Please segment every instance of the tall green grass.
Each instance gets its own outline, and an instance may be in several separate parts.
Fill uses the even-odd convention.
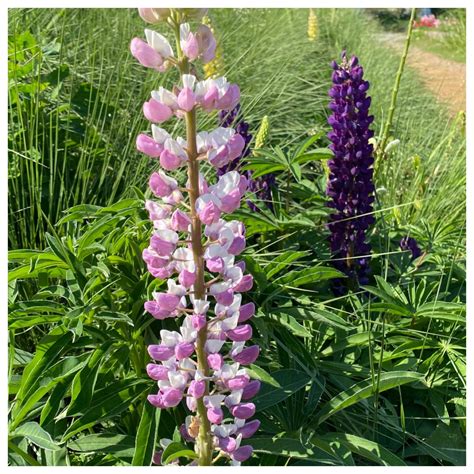
[[[12,250],[9,303],[11,427],[10,464],[149,465],[157,439],[172,438],[175,425],[183,422],[186,414],[181,408],[160,412],[161,420],[152,422],[145,398],[155,386],[145,375],[146,345],[157,341],[160,328],[174,329],[175,321],[155,321],[143,312],[143,302],[164,283],[147,275],[139,254],[149,239],[150,225],[142,208],[143,191],[151,163],[134,151],[135,133],[148,127],[141,116],[140,105],[161,79],[133,63],[127,50],[130,37],[142,34],[143,24],[132,10],[14,10],[10,19],[10,40],[17,58],[10,76],[10,218],[10,246],[38,247],[42,250]],[[337,274],[330,266],[325,230],[324,173],[318,162],[302,165],[302,179],[286,187],[287,173],[280,174],[274,213],[239,212],[248,232],[246,264],[256,283],[247,297],[256,303],[255,338],[263,349],[256,369],[265,386],[257,401],[262,427],[252,441],[256,454],[249,463],[259,465],[460,465],[465,461],[465,243],[464,220],[465,147],[462,114],[454,121],[422,86],[420,79],[408,69],[403,77],[391,136],[401,142],[377,168],[377,224],[372,235],[374,280],[364,291],[335,299],[328,284]],[[288,156],[310,133],[327,131],[327,91],[330,81],[329,61],[345,49],[358,55],[371,85],[376,136],[382,131],[399,57],[378,40],[379,26],[359,10],[316,10],[320,27],[320,39],[312,44],[306,37],[307,10],[212,10],[213,25],[222,39],[226,75],[241,86],[243,112],[255,131],[263,115],[270,115],[269,147],[279,145]],[[427,256],[416,264],[397,250],[400,236],[409,233],[416,236]],[[47,432],[43,440],[31,437],[37,423]],[[57,223],[67,206],[78,205]],[[211,116],[200,125],[209,127],[217,118]],[[285,208],[287,188],[291,192],[287,213]],[[327,145],[323,136],[317,146]]]
[[[135,63],[128,50],[131,37],[143,35],[143,23],[134,10],[74,9],[51,10],[37,9],[12,9],[9,20],[9,151],[10,170],[9,191],[9,239],[12,248],[45,246],[44,233],[58,221],[65,209],[81,203],[110,204],[123,195],[128,195],[132,186],[145,184],[151,163],[136,152],[134,144],[136,135],[148,126],[141,113],[141,105],[151,90],[163,82],[169,83],[166,76],[150,73]],[[215,11],[215,28],[222,33],[225,58],[225,70],[230,80],[240,83],[244,94],[242,102],[247,119],[256,129],[264,114],[272,115],[274,140],[288,139],[297,140],[324,108],[325,91],[321,84],[325,62],[305,38],[305,14],[286,10],[237,11],[237,20],[225,11]],[[215,125],[216,117],[207,120]]]
[[[142,34],[143,25],[134,10],[74,10],[10,10],[9,30],[10,94],[10,181],[10,243],[13,248],[44,245],[44,232],[60,218],[64,210],[79,203],[110,204],[123,195],[128,195],[132,186],[145,184],[151,164],[135,151],[134,142],[136,134],[148,127],[141,114],[141,104],[152,88],[168,82],[167,77],[151,73],[136,65],[128,50],[130,38]],[[224,50],[224,72],[241,86],[243,112],[252,129],[256,129],[264,115],[269,115],[271,126],[270,144],[290,144],[325,127],[327,96],[330,77],[328,62],[345,48],[359,56],[371,85],[376,130],[380,130],[387,112],[393,78],[398,64],[398,56],[379,41],[380,26],[361,10],[339,9],[318,9],[320,39],[313,43],[306,40],[307,9],[263,10],[243,9],[230,12],[226,9],[211,11],[211,18]],[[454,127],[434,97],[423,89],[419,78],[408,69],[403,76],[392,136],[402,141],[389,163],[383,164],[377,178],[378,186],[388,190],[381,197],[382,206],[391,207],[407,201],[406,196],[418,201],[417,207],[404,208],[401,218],[404,223],[414,222],[421,215],[431,218],[446,204],[458,214],[464,203],[464,141],[461,121]],[[420,156],[424,175],[430,178],[427,185],[420,187],[414,182],[413,156]],[[446,190],[455,186],[458,191],[453,198],[446,199]],[[215,123],[215,116],[200,124],[205,127]]]

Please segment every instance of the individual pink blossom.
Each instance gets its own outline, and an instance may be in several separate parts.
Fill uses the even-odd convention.
[[[137,150],[142,152],[153,158],[158,158],[163,150],[163,146],[155,142],[152,138],[145,134],[141,134],[137,136],[136,144]]]
[[[255,395],[259,392],[261,384],[259,380],[253,380],[243,389],[242,398],[244,400],[252,399]]]
[[[216,42],[212,32],[206,25],[200,25],[196,33],[192,33],[188,23],[180,24],[180,45],[184,53],[191,62],[199,58],[205,63],[210,61],[215,58]]]
[[[139,38],[135,38],[131,41],[130,48],[131,52],[134,57],[144,66],[148,68],[152,68],[158,70],[163,63],[163,57],[152,47],[147,43]]]
[[[162,230],[157,230],[152,236],[150,242],[152,248],[156,251],[158,255],[163,257],[170,256],[176,248],[177,243],[179,239],[178,234],[171,230],[164,229]]]
[[[156,174],[156,172],[151,175],[149,182],[150,187],[153,193],[158,197],[164,197],[170,195],[177,187],[177,181],[174,179],[168,176],[160,170]]]
[[[153,24],[162,21],[166,20],[169,16],[171,12],[169,8],[139,8],[138,11],[141,18],[148,23],[152,23]]]
[[[259,354],[260,349],[258,345],[254,345],[243,349],[239,347],[239,350],[234,350],[231,355],[232,359],[237,362],[243,365],[248,365],[254,363],[257,358]]]

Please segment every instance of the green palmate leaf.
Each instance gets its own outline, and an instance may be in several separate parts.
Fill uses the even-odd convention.
[[[252,170],[252,178],[255,179],[270,173],[274,173],[280,171],[284,171],[286,168],[286,166],[282,164],[274,164],[270,163],[260,164],[257,163],[253,164],[246,165],[242,167],[242,171],[247,170]]]
[[[111,418],[119,414],[128,408],[143,392],[149,385],[148,381],[136,379],[126,379],[115,382],[108,386],[101,389],[94,393],[90,406],[83,412],[83,415],[76,419],[68,428],[63,437],[63,441],[69,440],[72,436],[86,429],[103,420]]]
[[[278,315],[283,314],[295,317],[298,320],[315,321],[344,330],[348,330],[351,328],[350,324],[340,317],[324,309],[317,307],[285,307],[272,310],[272,314]]]
[[[51,278],[58,278],[63,277],[69,265],[61,261],[42,261],[37,263],[32,271],[30,264],[21,265],[9,271],[8,276],[8,282],[23,279],[28,279],[37,278],[42,273],[46,273]]]
[[[294,156],[297,157],[302,154],[313,144],[318,140],[323,137],[325,133],[324,131],[319,131],[321,132],[316,133],[305,140],[302,144],[297,147],[294,153]],[[323,150],[329,150],[327,148]]]
[[[248,374],[251,378],[259,380],[269,385],[276,387],[280,387],[279,382],[275,379],[266,371],[262,368],[256,365],[251,364],[247,370]]]
[[[416,444],[408,447],[405,451],[405,456],[424,455],[428,455],[438,460],[444,460],[456,466],[466,466],[466,441],[463,435],[459,424],[452,422],[449,426],[443,423],[439,423],[436,428],[428,438],[423,440],[417,440]]]
[[[64,313],[64,305],[48,300],[30,300],[32,301],[22,302],[15,305],[9,314],[9,329],[14,329],[34,326],[40,324],[47,324],[61,320]]]
[[[331,267],[316,266],[312,268],[308,268],[301,270],[294,270],[287,273],[273,282],[290,287],[297,287],[308,284],[329,279],[340,278],[344,276],[341,272]]]
[[[280,229],[279,224],[276,220],[274,216],[265,210],[262,210],[262,212],[257,213],[245,210],[246,209],[240,209],[234,213],[236,217],[240,219],[245,221],[246,229],[246,235],[249,237],[255,233],[259,233],[271,231]]]
[[[63,260],[67,264],[69,268],[74,274],[80,286],[83,288],[87,281],[84,268],[82,264],[79,260],[60,239],[47,233],[45,235],[47,243],[55,255]]]
[[[143,200],[134,198],[129,198],[127,199],[123,199],[109,206],[102,208],[98,210],[97,214],[104,214],[109,213],[114,215],[118,213],[124,213],[120,211],[129,211],[143,208]]]
[[[95,242],[101,237],[105,234],[115,229],[117,224],[120,220],[120,217],[114,217],[107,215],[92,224],[87,231],[83,234],[79,240],[78,251],[79,258],[81,258],[84,250]]]
[[[111,453],[116,455],[119,457],[132,457],[134,454],[134,449],[135,445],[133,436],[113,433],[102,433],[83,436],[73,440],[69,441],[67,445],[69,449],[79,452],[94,452]]]
[[[464,304],[451,302],[437,301],[433,301],[422,305],[417,308],[415,318],[425,318],[440,319],[449,321],[458,322],[465,324],[465,316],[466,308]]]
[[[295,161],[300,164],[302,164],[313,161],[320,160],[326,160],[331,158],[334,156],[330,149],[324,148],[319,148],[307,152],[300,155],[295,158]]]
[[[256,453],[266,453],[291,458],[313,461],[325,462],[317,448],[312,449],[304,446],[300,440],[288,436],[283,433],[282,437],[259,436],[253,437],[249,440],[243,440],[242,444],[250,444]],[[334,462],[334,458],[330,461]]]
[[[94,319],[97,319],[107,321],[120,321],[124,322],[130,326],[134,326],[134,322],[133,321],[127,314],[118,312],[108,311],[101,311],[96,314],[94,314]]]
[[[273,373],[272,376],[278,382],[279,387],[272,386],[267,384],[263,384],[259,394],[254,398],[253,402],[255,403],[257,411],[261,411],[279,403],[286,399],[309,383],[311,379],[308,375],[300,371],[292,369],[284,369]]]
[[[161,410],[155,407],[149,403],[145,401],[135,441],[135,451],[133,456],[132,465],[135,466],[151,466],[153,456],[155,449]]]
[[[64,223],[77,220],[81,220],[92,217],[97,211],[102,208],[99,206],[87,204],[81,204],[76,206],[71,207],[64,212],[68,213],[58,221],[56,225],[58,226]]]
[[[319,403],[321,397],[325,389],[326,385],[326,380],[323,376],[319,375],[311,381],[311,385],[310,389],[308,393],[307,401],[304,407],[303,413],[305,418],[309,418],[313,413],[316,409]]]
[[[19,348],[15,348],[14,353],[13,367],[22,367],[30,363],[34,356],[29,352],[23,350]]]
[[[60,315],[40,315],[22,314],[18,314],[18,312],[14,312],[9,315],[9,329],[19,329],[33,327],[39,325],[50,324],[61,321],[64,317]]]
[[[99,369],[107,353],[111,347],[114,341],[110,340],[105,343],[91,354],[85,365],[74,377],[71,390],[71,401],[67,410],[67,416],[74,416],[83,414],[85,410],[89,408],[97,378]]]
[[[22,418],[18,418],[18,414],[29,395],[34,392],[38,384],[38,380],[46,369],[56,362],[59,355],[66,350],[72,341],[72,334],[63,327],[61,326],[55,328],[47,335],[43,337],[37,346],[35,355],[30,363],[26,367],[23,373],[21,385],[17,395],[15,405],[12,412],[12,429],[20,423]]]
[[[264,269],[266,273],[267,279],[270,279],[281,271],[286,270],[289,265],[299,259],[307,255],[307,252],[303,251],[294,251],[290,250],[285,252],[282,254],[275,257]]]
[[[66,447],[62,447],[58,450],[45,450],[45,464],[48,466],[70,466],[69,453]]]
[[[384,360],[389,360],[397,357],[401,357],[405,356],[415,350],[422,349],[427,349],[440,348],[440,344],[435,341],[426,340],[412,340],[402,344],[395,348],[392,353],[389,353],[384,356]],[[387,340],[390,341],[390,339]]]
[[[18,427],[13,433],[13,436],[21,436],[26,438],[33,443],[41,448],[49,450],[57,450],[61,449],[52,439],[50,434],[41,427],[38,423],[34,422],[28,422]]]
[[[406,465],[404,461],[381,445],[375,442],[351,434],[343,433],[331,433],[318,437],[317,435],[313,438],[320,438],[330,444],[341,444],[354,453],[380,465],[389,466],[402,466]]]
[[[25,417],[29,415],[35,404],[39,401],[49,392],[54,389],[58,384],[63,382],[67,383],[71,381],[74,373],[81,369],[88,354],[84,353],[76,357],[66,357],[61,359],[39,376],[38,380],[36,380],[27,393],[21,405],[15,405],[15,410],[18,406],[18,409],[12,417],[12,426],[17,426]],[[46,417],[46,412],[50,409],[44,407]],[[58,394],[56,392],[54,399]],[[53,402],[53,399],[49,399]]]
[[[394,371],[381,374],[378,381],[373,384],[372,378],[367,379],[353,385],[348,389],[338,394],[323,406],[317,415],[318,425],[339,411],[374,395],[377,388],[379,393],[407,383],[416,382],[423,382],[424,378],[423,374],[414,372],[398,371]]]
[[[298,163],[294,162],[293,162],[289,164],[289,168],[293,176],[296,180],[298,183],[301,179],[302,175],[301,168]]]
[[[292,332],[295,336],[302,337],[310,337],[312,336],[311,332],[298,322],[294,317],[284,313],[280,313],[276,319],[281,325],[285,327]]]
[[[164,449],[161,460],[163,465],[166,465],[175,460],[179,458],[194,459],[198,457],[196,453],[188,448],[182,444],[178,442],[172,442]]]
[[[266,275],[264,271],[257,262],[253,258],[249,257],[244,257],[245,262],[247,271],[252,274],[256,283],[257,283],[259,290],[262,291],[267,287],[268,283]]]
[[[362,332],[346,336],[341,339],[337,343],[333,343],[320,352],[320,356],[327,357],[341,351],[354,347],[368,344],[370,340],[375,340],[382,333],[367,331],[364,332]]]
[[[74,374],[70,374],[70,376],[58,382],[54,387],[52,391],[41,412],[40,419],[40,425],[45,426],[49,423],[53,422],[55,417],[58,413],[61,408],[64,399],[68,391]]]
[[[11,250],[8,253],[8,258],[10,262],[18,260],[28,262],[33,258],[37,259],[39,261],[51,261],[62,262],[62,259],[58,257],[53,253],[49,251],[45,250],[21,249]]]

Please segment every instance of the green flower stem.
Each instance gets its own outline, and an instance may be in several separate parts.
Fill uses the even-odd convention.
[[[414,20],[416,9],[412,8],[408,29],[403,52],[400,62],[391,96],[391,101],[387,119],[384,128],[382,136],[378,149],[379,158],[384,158],[385,154],[385,148],[387,144],[388,136],[393,120],[394,113],[396,108],[396,103],[400,84],[404,69],[405,64],[409,49],[411,39]]]

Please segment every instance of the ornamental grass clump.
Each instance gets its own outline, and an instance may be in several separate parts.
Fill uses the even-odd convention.
[[[161,342],[148,347],[149,356],[155,361],[147,366],[148,375],[158,383],[157,393],[148,396],[149,402],[161,409],[174,407],[183,402],[189,414],[180,430],[184,441],[193,442],[198,465],[210,465],[218,458],[228,458],[234,466],[246,460],[253,454],[251,445],[241,445],[243,439],[253,437],[260,424],[258,420],[248,421],[255,414],[255,406],[251,401],[259,390],[260,381],[251,379],[245,366],[254,363],[259,354],[259,345],[245,346],[252,336],[252,326],[247,322],[255,313],[254,303],[242,304],[242,293],[250,290],[253,284],[252,276],[245,273],[245,263],[236,259],[246,246],[245,226],[237,220],[224,220],[224,216],[238,209],[248,185],[248,179],[235,170],[224,172],[212,185],[204,176],[201,168],[217,170],[226,166],[242,154],[246,145],[245,139],[232,128],[220,127],[208,132],[196,130],[196,114],[233,109],[239,102],[240,94],[239,87],[222,77],[199,80],[196,73],[196,63],[199,59],[205,64],[214,59],[216,44],[212,31],[205,25],[191,26],[188,21],[200,21],[206,11],[202,9],[138,9],[143,19],[150,23],[168,23],[176,37],[176,55],[166,37],[153,30],[145,29],[146,41],[136,38],[132,40],[131,51],[141,64],[161,72],[176,66],[180,74],[180,82],[170,90],[160,87],[143,106],[144,116],[152,122],[150,135],[142,134],[137,137],[137,149],[159,161],[161,168],[150,176],[149,185],[156,199],[146,201],[145,205],[154,227],[149,246],[142,252],[149,272],[156,278],[167,280],[167,290],[153,293],[153,299],[145,303],[145,310],[157,319],[180,318],[180,331],[160,330]],[[159,126],[174,117],[186,122],[186,138],[175,137]],[[187,183],[180,183],[167,173],[187,167]]]
[[[373,146],[368,142],[373,136],[373,131],[369,128],[374,118],[369,113],[371,98],[366,95],[370,84],[363,79],[363,69],[358,63],[357,57],[348,58],[343,51],[341,64],[333,62],[332,87],[329,92],[331,99],[329,106],[332,112],[328,121],[333,130],[327,135],[332,143],[329,147],[334,153],[333,158],[328,161],[329,171],[327,194],[330,199],[328,205],[334,210],[330,217],[330,245],[334,266],[346,275],[348,279],[338,279],[334,284],[333,288],[336,294],[343,294],[349,289],[355,290],[361,285],[367,284],[370,271],[369,265],[371,248],[367,236],[367,230],[374,221],[373,212],[374,193],[373,174]]]

